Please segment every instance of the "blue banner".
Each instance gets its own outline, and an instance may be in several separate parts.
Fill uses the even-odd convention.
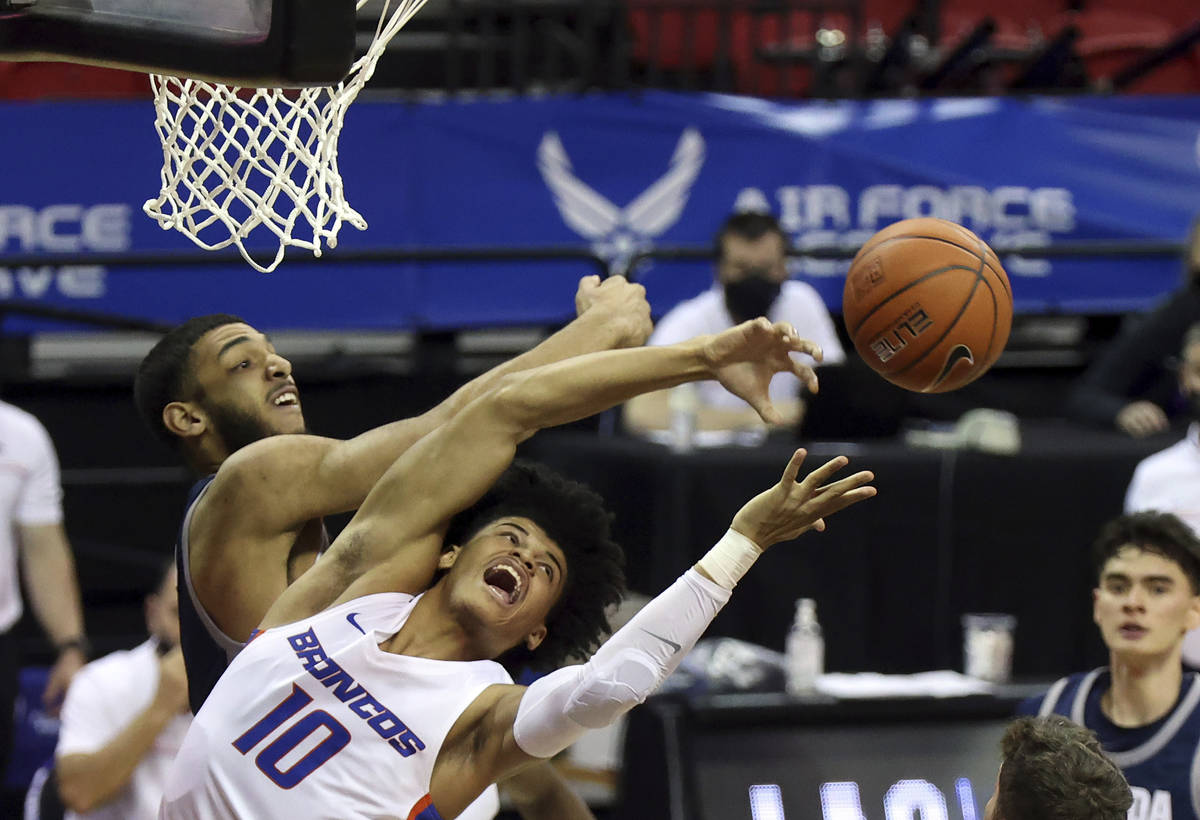
[[[1200,205],[1200,97],[1147,97],[776,103],[741,96],[649,94],[412,103],[360,101],[349,109],[338,154],[347,197],[370,225],[364,233],[344,225],[338,248],[577,245],[619,265],[634,253],[659,246],[704,244],[733,208],[771,209],[799,247],[856,247],[884,225],[909,216],[936,215],[965,224],[994,244],[1010,247],[1095,239],[1181,241]],[[267,328],[429,328],[556,321],[570,316],[576,279],[594,271],[585,263],[296,264],[306,252],[294,249],[276,273],[259,275],[247,265],[156,269],[106,267],[88,262],[90,255],[129,251],[194,252],[194,246],[175,232],[164,232],[140,210],[157,192],[162,156],[146,103],[7,103],[0,106],[0,296],[171,321],[205,311],[234,311]],[[1019,312],[1113,312],[1144,308],[1180,282],[1179,259],[1035,258],[1005,254]],[[657,263],[642,273],[658,314],[712,281],[707,263]],[[815,285],[835,312],[839,307],[846,261],[800,259],[794,273]],[[20,267],[5,264],[4,254],[77,253],[74,265]]]

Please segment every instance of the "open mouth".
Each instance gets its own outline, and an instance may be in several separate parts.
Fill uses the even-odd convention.
[[[1135,640],[1144,636],[1148,631],[1145,627],[1132,623],[1121,624],[1118,631],[1120,635],[1125,638]]]
[[[298,407],[299,403],[298,392],[293,388],[285,388],[274,395],[270,402],[274,407]]]
[[[502,601],[511,605],[519,599],[523,589],[524,583],[522,576],[514,567],[507,563],[499,563],[485,570],[483,579],[493,593]]]

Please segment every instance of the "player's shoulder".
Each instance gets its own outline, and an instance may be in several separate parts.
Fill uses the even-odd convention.
[[[339,613],[354,610],[365,612],[382,612],[391,611],[409,606],[421,596],[400,592],[374,592],[356,597],[325,609],[322,613]]]
[[[1094,679],[1104,668],[1076,673],[1059,678],[1048,686],[1045,692],[1025,699],[1017,707],[1016,714],[1020,716],[1035,716],[1045,713],[1055,713],[1062,714],[1068,710],[1076,692],[1085,681],[1090,678]]]
[[[1140,461],[1135,469],[1144,473],[1164,469],[1176,464],[1185,463],[1191,466],[1194,462],[1197,446],[1191,439],[1186,437],[1171,445],[1147,456]]]
[[[0,401],[0,434],[4,439],[7,447],[11,441],[12,446],[29,445],[46,446],[50,441],[49,435],[44,426],[33,414],[7,402]]]
[[[306,434],[283,434],[268,437],[242,447],[225,459],[215,474],[208,494],[210,498],[218,498],[228,494],[241,501],[257,492],[278,492],[282,482],[287,482],[287,486],[293,486],[298,475],[311,475],[312,468],[335,446],[341,443],[339,440]]]
[[[403,622],[419,596],[398,592],[379,592],[360,596],[328,607],[315,614],[291,623],[277,625],[266,631],[295,628],[298,624],[313,624],[343,621],[364,635],[373,630],[384,632],[396,631]]]
[[[338,440],[307,434],[282,434],[267,437],[243,446],[225,459],[217,473],[218,477],[236,474],[243,475],[261,471],[262,466],[277,463],[287,463],[308,457],[314,453],[323,453],[331,446],[337,444]]]

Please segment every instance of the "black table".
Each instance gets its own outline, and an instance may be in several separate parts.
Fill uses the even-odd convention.
[[[1013,687],[988,696],[891,698],[847,701],[794,699],[782,694],[654,697],[628,715],[616,815],[626,820],[716,820],[750,816],[750,802],[761,800],[759,816],[778,817],[781,806],[789,818],[882,817],[888,800],[887,817],[945,816],[980,817],[991,793],[1000,761],[999,740],[1022,698],[1034,692],[1027,687]]]

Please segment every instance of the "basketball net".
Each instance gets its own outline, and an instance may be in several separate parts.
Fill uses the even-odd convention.
[[[372,44],[338,86],[297,89],[232,87],[200,80],[151,75],[156,108],[155,127],[161,139],[164,156],[159,197],[147,201],[142,209],[165,230],[175,228],[205,250],[219,250],[235,244],[248,263],[261,272],[270,272],[278,266],[288,245],[308,249],[319,258],[324,245],[334,249],[343,221],[363,231],[367,221],[346,202],[337,162],[337,145],[346,110],[375,71],[377,61],[393,37],[427,0],[385,0]],[[279,242],[273,261],[264,266],[255,260],[244,243],[260,228],[273,233]],[[358,0],[357,9],[368,1]]]

